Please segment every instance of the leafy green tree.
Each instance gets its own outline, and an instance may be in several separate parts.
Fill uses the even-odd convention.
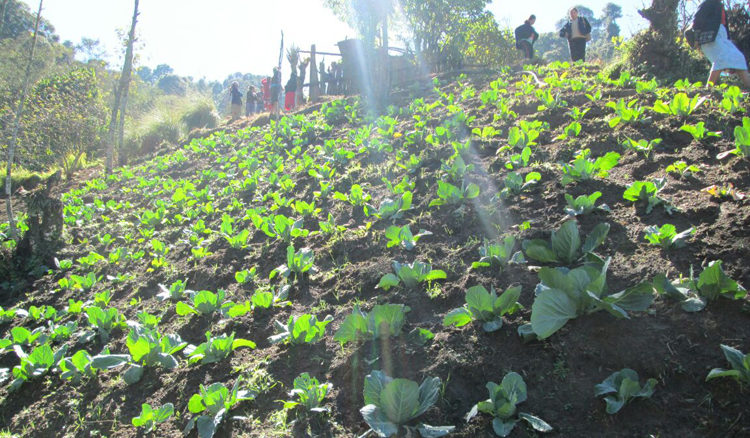
[[[19,150],[19,162],[27,168],[42,170],[50,165],[60,164],[68,174],[77,169],[80,159],[99,145],[101,129],[106,119],[104,106],[97,84],[96,76],[93,69],[81,68],[64,74],[53,75],[40,81],[34,86],[28,102],[28,114],[22,124],[22,130],[25,140]]]
[[[32,12],[27,4],[21,1],[15,0],[2,0],[2,4],[0,4],[0,23],[0,39],[10,38],[13,39],[23,35],[28,35],[34,32],[34,28],[36,13]],[[50,41],[58,41],[59,37],[55,34],[55,30],[50,22],[43,18],[39,22],[39,36]]]

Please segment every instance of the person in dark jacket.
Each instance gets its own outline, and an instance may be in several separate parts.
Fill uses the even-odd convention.
[[[270,101],[269,106],[271,115],[278,121],[279,115],[279,101],[281,94],[281,73],[279,67],[273,67],[273,76],[270,82],[269,90],[270,96]]]
[[[256,102],[257,100],[256,87],[251,85],[248,89],[246,96],[246,117],[256,112]]]
[[[293,71],[285,87],[285,100],[284,109],[289,112],[295,108],[296,99],[297,83],[297,72]]]
[[[568,39],[571,58],[573,62],[580,60],[585,61],[586,48],[586,44],[591,38],[591,26],[585,17],[579,16],[577,8],[571,8],[569,14],[570,20],[560,31],[559,36]]]
[[[515,29],[516,48],[522,52],[525,59],[532,59],[534,56],[534,50],[533,45],[539,37],[539,35],[533,27],[536,19],[535,15],[531,15],[523,24]]]
[[[242,109],[242,95],[239,89],[239,85],[236,81],[231,84],[230,90],[231,110],[231,119],[234,120],[240,118]]]
[[[718,83],[721,73],[725,71],[736,74],[746,88],[750,88],[750,75],[745,57],[729,38],[727,26],[727,16],[722,0],[705,0],[699,7],[696,13],[691,27],[693,44],[699,47],[701,51],[712,63],[711,70],[707,82],[707,86]]]

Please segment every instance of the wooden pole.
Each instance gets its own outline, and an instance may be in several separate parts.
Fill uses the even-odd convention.
[[[310,97],[310,103],[316,103],[319,99],[319,85],[316,56],[316,46],[314,43],[311,47],[310,60],[311,67],[310,68],[310,89],[309,93]],[[304,83],[304,77],[303,80]]]
[[[13,241],[18,238],[14,214],[12,207],[12,164],[14,160],[14,156],[19,128],[23,113],[25,102],[27,96],[36,45],[41,14],[43,6],[43,0],[40,0],[39,7],[35,23],[35,28],[31,48],[24,79],[22,92],[15,116],[14,126],[11,138],[8,146],[7,155],[6,182],[5,186],[6,200],[6,210],[8,217],[10,234]]]

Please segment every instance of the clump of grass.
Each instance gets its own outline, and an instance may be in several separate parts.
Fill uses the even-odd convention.
[[[211,129],[217,127],[219,120],[219,116],[212,100],[206,96],[198,95],[189,102],[184,109],[181,119],[189,132],[197,128],[207,128]]]

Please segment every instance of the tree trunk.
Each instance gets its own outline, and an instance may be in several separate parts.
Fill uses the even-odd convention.
[[[109,141],[107,146],[106,173],[110,174],[112,170],[115,144],[121,150],[123,136],[126,104],[132,68],[133,54],[133,49],[135,37],[135,31],[138,15],[139,0],[135,0],[131,28],[129,34],[124,63],[120,79],[118,88],[115,94],[115,100],[110,121],[109,132]],[[118,113],[119,115],[119,124],[118,121]]]
[[[39,7],[35,22],[35,28],[29,57],[26,70],[21,97],[17,107],[11,139],[8,146],[5,190],[6,194],[6,209],[8,217],[10,234],[13,240],[17,240],[17,233],[14,214],[12,208],[12,164],[14,160],[14,156],[17,138],[26,98],[28,91],[32,66],[36,45],[38,35],[38,31],[43,4],[43,0],[40,0]],[[6,6],[4,2],[3,8]]]
[[[677,12],[677,8],[679,4],[679,0],[652,0],[651,7],[642,9],[638,11],[641,16],[649,21],[651,29],[660,35],[666,38],[673,38],[677,36],[677,23],[678,19]]]
[[[5,19],[5,13],[7,4],[9,0],[3,0],[2,5],[0,9],[0,38],[2,38],[2,31],[4,27]]]

